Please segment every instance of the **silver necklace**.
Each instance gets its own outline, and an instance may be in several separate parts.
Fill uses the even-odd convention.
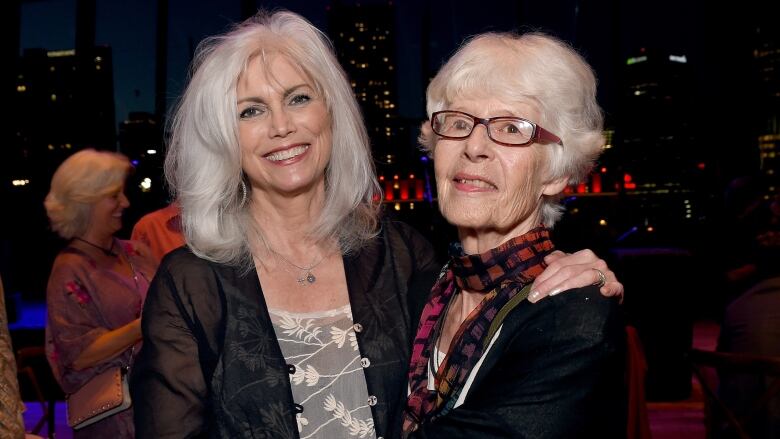
[[[289,265],[294,267],[300,270],[305,275],[301,276],[296,276],[296,280],[300,285],[304,286],[312,284],[316,282],[316,277],[313,273],[312,270],[324,260],[326,256],[322,256],[319,260],[306,267],[302,267],[292,262],[279,253],[273,250],[271,250],[274,254],[280,258]]]

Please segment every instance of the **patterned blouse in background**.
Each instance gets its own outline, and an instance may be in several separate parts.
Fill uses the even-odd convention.
[[[127,350],[122,354],[103,363],[78,371],[72,368],[72,363],[84,350],[100,336],[111,330],[121,327],[139,317],[148,287],[149,281],[155,273],[156,265],[147,247],[141,243],[117,240],[121,250],[131,263],[136,275],[130,276],[97,266],[95,260],[85,253],[72,247],[65,248],[55,259],[47,288],[47,306],[46,349],[48,360],[54,374],[65,393],[73,393],[96,375],[112,367],[126,365],[130,362],[131,351]],[[74,432],[74,438],[134,438],[132,408]]]
[[[1,278],[0,280],[0,437],[16,439],[24,437],[24,427],[22,415],[24,408],[19,392],[15,359],[8,329],[8,323],[4,298],[4,292]]]

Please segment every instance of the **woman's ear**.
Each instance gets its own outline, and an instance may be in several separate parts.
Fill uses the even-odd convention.
[[[569,176],[565,176],[543,184],[542,187],[542,194],[548,196],[552,196],[556,195],[560,193],[565,189],[568,184],[569,180]]]

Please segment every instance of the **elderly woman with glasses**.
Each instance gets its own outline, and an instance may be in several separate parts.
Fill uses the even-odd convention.
[[[433,155],[440,208],[446,219],[458,228],[461,247],[443,270],[421,315],[408,375],[410,391],[405,412],[404,434],[416,438],[527,437],[531,438],[616,437],[625,436],[623,385],[624,329],[616,299],[602,296],[595,286],[576,289],[575,293],[555,295],[532,306],[525,300],[533,282],[545,268],[544,257],[555,249],[548,230],[561,217],[560,196],[566,186],[585,177],[603,146],[601,112],[595,100],[596,82],[590,67],[573,49],[557,39],[541,34],[485,34],[472,39],[446,63],[426,90],[430,125],[424,126],[421,141]]]

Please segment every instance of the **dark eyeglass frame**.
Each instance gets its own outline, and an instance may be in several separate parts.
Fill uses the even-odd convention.
[[[431,128],[435,134],[442,138],[452,140],[462,140],[467,138],[471,135],[478,124],[484,125],[488,136],[492,141],[500,145],[510,147],[520,147],[527,146],[538,141],[545,141],[563,146],[562,140],[556,135],[533,122],[523,118],[511,116],[500,116],[488,118],[480,118],[464,112],[455,110],[443,110],[432,113],[430,121]],[[489,124],[496,120],[512,120],[524,122],[530,124],[533,128],[533,132],[530,139],[526,142],[521,144],[514,144],[498,141],[492,137]],[[471,118],[474,122],[468,134],[464,136],[450,136],[439,133],[434,125],[434,121],[438,115],[444,113],[456,113]]]

